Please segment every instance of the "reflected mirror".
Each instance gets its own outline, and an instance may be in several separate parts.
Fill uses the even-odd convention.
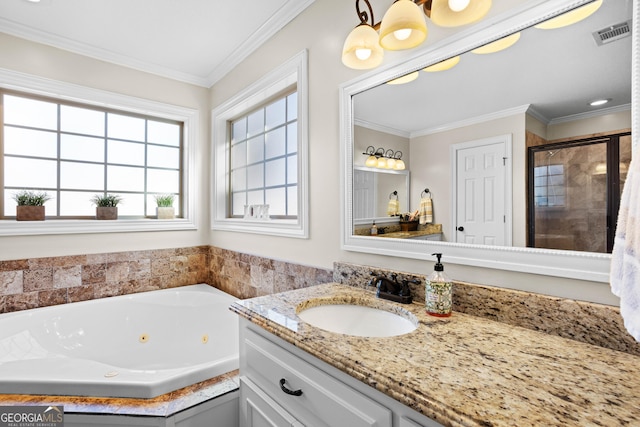
[[[402,64],[342,86],[343,142],[345,153],[345,223],[343,229],[343,249],[423,259],[435,248],[449,253],[449,262],[539,273],[544,266],[544,274],[607,282],[609,261],[607,241],[615,224],[614,208],[594,229],[588,219],[599,214],[621,185],[603,181],[603,167],[616,168],[618,178],[623,181],[631,142],[631,35],[631,1],[605,0],[597,13],[572,26],[548,30],[534,27],[545,18],[587,3],[583,0],[569,0],[558,2],[540,2],[530,9],[515,13],[492,25],[478,25],[478,29]],[[440,230],[442,242],[415,241],[410,235],[395,239],[383,239],[361,232],[371,225],[361,223],[352,215],[360,208],[353,189],[354,170],[365,161],[362,149],[373,135],[380,145],[403,144],[403,158],[411,175],[407,212],[420,211],[425,189],[430,189],[432,224]],[[594,191],[591,204],[598,212],[587,212],[585,219],[578,220],[583,241],[596,232],[606,242],[583,247],[569,246],[553,226],[540,227],[541,215],[535,211],[536,203],[549,203],[542,193],[559,190],[558,177],[550,176],[560,170],[564,184],[564,206],[537,206],[547,213],[565,214],[563,221],[570,223],[584,191]],[[620,140],[619,157],[609,157],[606,152],[590,159],[586,168],[583,154],[553,156],[545,160],[549,172],[543,178],[541,165],[533,161],[535,152],[554,151],[554,144],[577,144],[596,136]],[[511,33],[520,33],[518,41],[507,49],[489,54],[471,52],[479,46]],[[460,56],[457,65],[444,71],[430,72],[424,69],[447,58]],[[417,70],[420,77],[405,85],[384,83]],[[476,174],[472,167],[494,170],[487,175]],[[588,102],[606,98],[609,103],[594,107]],[[533,226],[547,234],[537,238]],[[542,243],[563,241],[562,245]],[[480,231],[473,228],[479,221]]]

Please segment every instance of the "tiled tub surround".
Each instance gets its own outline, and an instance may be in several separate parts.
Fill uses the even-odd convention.
[[[9,312],[93,299],[202,283],[207,283],[239,298],[247,298],[329,282],[332,278],[332,271],[231,251],[210,246],[67,256],[0,261],[0,313]]]
[[[419,319],[419,327],[409,334],[387,338],[372,338],[343,335],[324,331],[300,321],[296,311],[308,300],[316,298],[331,299],[335,302],[369,299],[375,307],[376,301],[374,292],[334,283],[236,302],[232,307],[239,315],[345,373],[446,426],[587,426],[640,425],[640,407],[637,403],[640,395],[640,360],[637,356],[458,312],[447,318],[428,317],[422,304],[401,305]]]
[[[331,282],[333,278],[333,271],[326,269],[290,263],[283,261],[211,247],[210,258],[210,284],[230,294],[242,299],[271,294],[288,290],[304,288],[317,284]]]
[[[640,356],[640,346],[626,330],[618,307],[547,296],[539,294],[454,281],[453,310],[482,318],[559,336],[610,349],[621,351]],[[334,267],[334,282],[362,288],[366,288],[371,278],[371,271],[390,277],[391,272],[398,274],[398,280],[408,280],[417,279],[421,281],[418,285],[410,284],[414,301],[423,304],[425,299],[425,276],[367,266],[335,262]]]
[[[93,299],[209,282],[208,259],[209,246],[198,247],[110,253],[0,261],[0,313],[9,312]]]

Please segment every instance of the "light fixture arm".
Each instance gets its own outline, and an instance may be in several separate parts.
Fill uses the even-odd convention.
[[[356,0],[356,10],[360,21],[360,25],[364,24],[373,27],[377,32],[380,28],[381,22],[375,22],[375,20],[372,7],[369,0]],[[415,4],[419,6],[423,6],[423,10],[426,16],[430,18],[431,12],[431,8],[432,0],[412,0]],[[368,10],[361,10],[360,5],[360,1],[364,1],[366,5]]]
[[[375,28],[376,25],[380,26],[380,23],[375,23],[372,6],[368,0],[363,0],[368,8],[368,14],[366,10],[361,11],[360,6],[360,0],[356,0],[356,10],[361,24],[367,24]],[[369,21],[369,16],[370,18],[370,24]]]

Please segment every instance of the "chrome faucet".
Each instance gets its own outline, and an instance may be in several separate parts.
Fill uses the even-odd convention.
[[[383,275],[378,275],[372,271],[369,275],[373,276],[368,283],[369,286],[376,286],[377,290],[376,293],[376,297],[389,300],[396,302],[407,304],[412,302],[412,297],[410,291],[409,283],[420,283],[419,279],[413,279],[410,281],[403,279],[400,284],[397,279],[398,275],[395,273],[390,274],[391,280]]]

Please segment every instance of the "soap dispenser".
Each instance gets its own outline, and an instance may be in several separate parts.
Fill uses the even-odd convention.
[[[372,226],[370,230],[370,235],[374,236],[378,234],[378,229],[376,223],[375,225],[375,221],[374,220]]]
[[[426,312],[431,315],[439,317],[447,317],[451,315],[452,305],[452,282],[444,273],[444,268],[441,262],[442,253],[435,253],[431,255],[437,256],[437,263],[435,264],[434,271],[429,277],[426,282],[425,294],[426,296],[425,302]]]

